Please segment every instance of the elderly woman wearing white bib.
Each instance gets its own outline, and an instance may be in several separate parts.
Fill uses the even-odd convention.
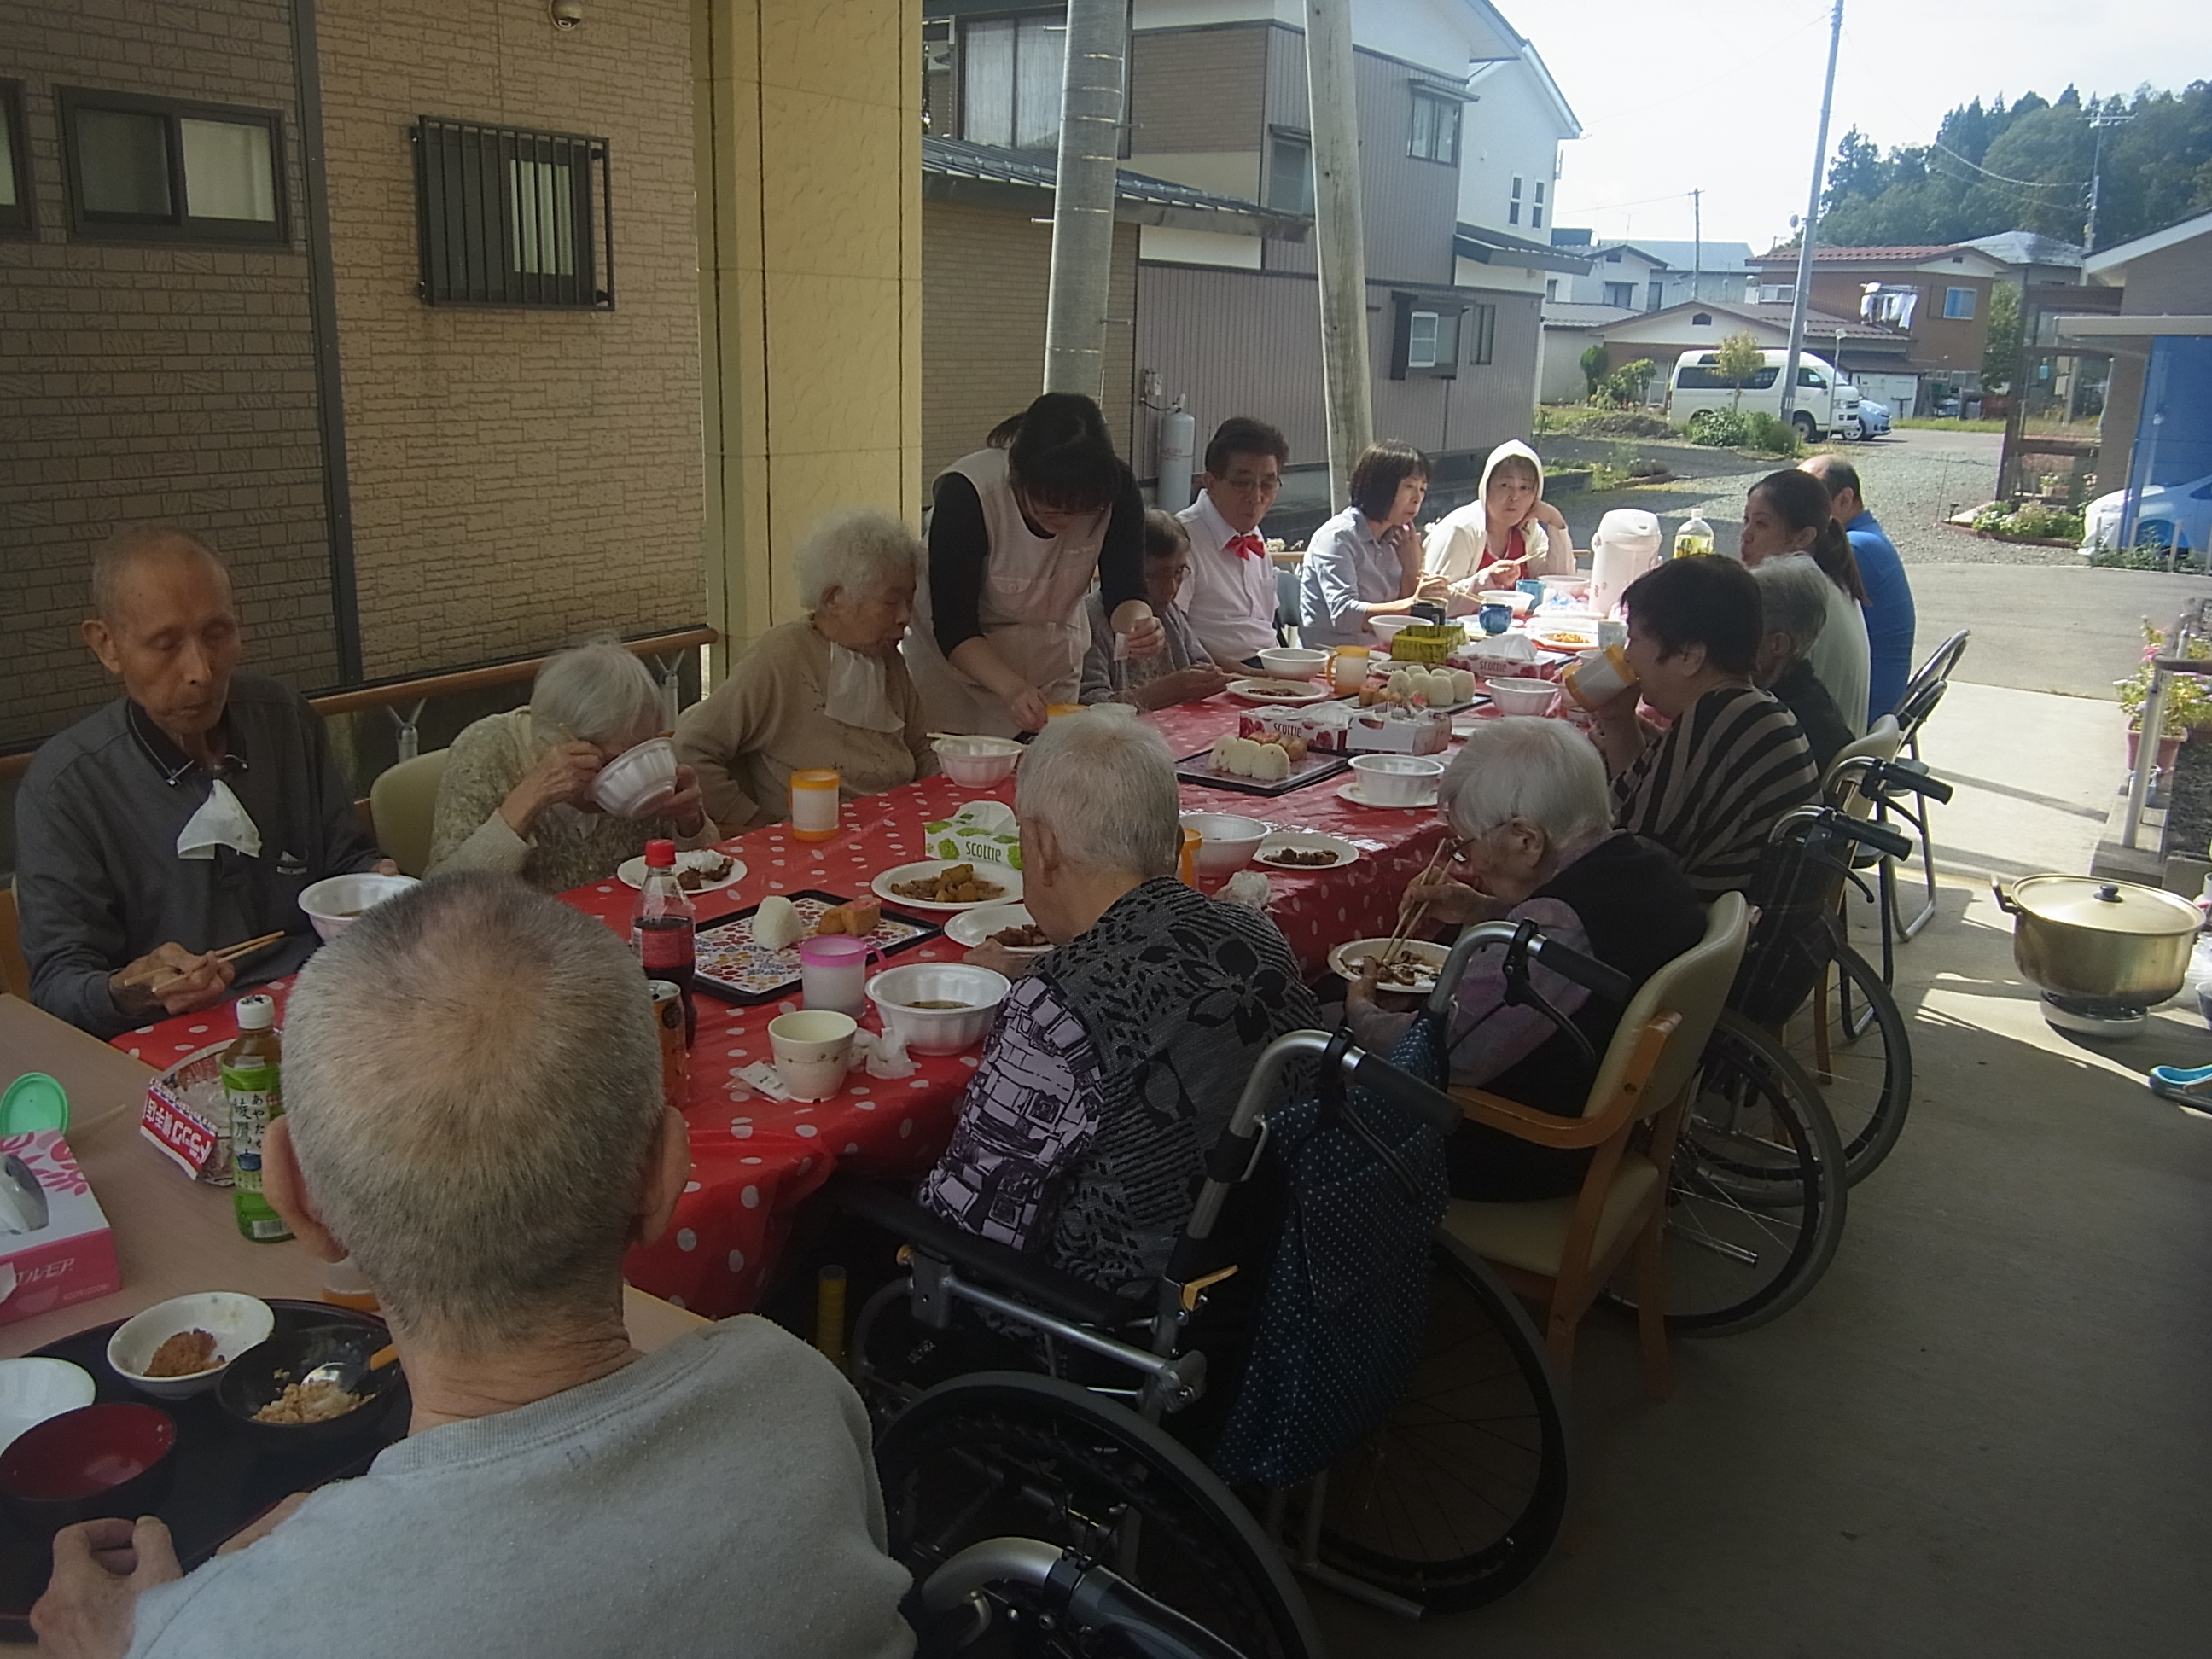
[[[1090,631],[1083,608],[1095,576],[1113,629],[1125,637],[1127,654],[1145,657],[1160,650],[1164,634],[1145,599],[1141,539],[1144,504],[1132,472],[1116,455],[1097,404],[1078,394],[1047,393],[1025,410],[1006,448],[987,447],[955,461],[936,481],[928,545],[928,573],[903,649],[933,729],[1003,736],[1042,729],[1049,704],[1077,702]]]
[[[802,599],[809,616],[767,630],[708,697],[680,714],[674,736],[678,757],[697,772],[708,811],[726,828],[741,830],[781,821],[788,816],[790,775],[796,769],[836,769],[846,799],[889,789],[938,771],[921,702],[897,648],[913,612],[921,549],[919,542],[898,520],[879,512],[853,510],[830,515],[809,532],[797,559]]]

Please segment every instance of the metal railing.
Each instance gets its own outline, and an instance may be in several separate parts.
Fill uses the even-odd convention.
[[[2152,659],[2153,678],[2142,710],[2120,845],[2126,849],[2136,849],[2151,788],[2172,675],[2179,674],[2212,678],[2212,658],[2194,658],[2187,654],[2191,640],[2212,637],[2212,599],[2194,599],[2180,614],[2166,636],[2164,653]]]

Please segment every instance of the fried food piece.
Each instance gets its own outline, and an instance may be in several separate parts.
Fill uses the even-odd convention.
[[[817,920],[814,930],[817,936],[840,935],[864,938],[872,935],[880,925],[882,907],[879,900],[866,898],[848,901],[823,911]]]
[[[1281,848],[1266,855],[1264,861],[1288,867],[1333,867],[1339,860],[1337,854],[1331,850],[1324,848],[1304,850],[1293,848]]]
[[[328,1420],[345,1414],[364,1403],[365,1396],[349,1392],[332,1381],[319,1381],[310,1384],[288,1383],[280,1395],[254,1413],[253,1420],[266,1424],[299,1425]]]
[[[194,1328],[173,1334],[161,1343],[148,1363],[143,1376],[165,1378],[190,1376],[209,1370],[221,1363],[217,1354],[218,1338],[204,1330]]]
[[[934,876],[892,884],[892,891],[900,896],[921,902],[944,904],[964,904],[985,902],[1000,897],[1006,890],[1000,885],[976,878],[972,864],[964,863],[950,866]]]
[[[1012,926],[988,935],[989,941],[1009,949],[1038,949],[1049,947],[1052,942],[1041,928],[1033,924]]]
[[[1411,988],[1422,983],[1431,976],[1425,964],[1413,958],[1401,957],[1383,968],[1378,976],[1378,985],[1382,988]],[[1376,960],[1370,956],[1350,959],[1347,964],[1358,975],[1364,975]]]

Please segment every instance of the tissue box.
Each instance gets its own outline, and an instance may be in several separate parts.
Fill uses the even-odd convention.
[[[1449,745],[1451,733],[1450,716],[1440,711],[1401,709],[1378,706],[1353,711],[1346,729],[1345,744],[1347,753],[1376,752],[1430,755],[1443,752]]]
[[[0,1194],[0,1216],[9,1231],[0,1233],[0,1324],[112,1294],[121,1287],[119,1267],[110,1226],[61,1132],[49,1130],[27,1135],[0,1137],[0,1153],[6,1156],[7,1191]],[[34,1182],[44,1200],[45,1217],[18,1189],[18,1182]]]
[[[995,800],[970,801],[950,819],[926,823],[922,828],[930,854],[941,860],[1000,865],[1018,871],[1022,867],[1018,823],[1012,807]]]
[[[228,1102],[221,1087],[219,1061],[228,1042],[203,1048],[157,1075],[149,1082],[140,1133],[190,1176],[213,1186],[232,1185]]]

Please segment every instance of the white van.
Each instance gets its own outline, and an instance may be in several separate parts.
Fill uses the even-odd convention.
[[[1681,353],[1670,378],[1666,407],[1668,418],[1686,425],[1701,410],[1759,410],[1779,417],[1781,398],[1780,380],[1788,353],[1773,349],[1763,352],[1764,365],[1739,391],[1715,371],[1716,350],[1692,350]],[[1809,351],[1799,353],[1798,390],[1791,420],[1808,443],[1832,435],[1856,435],[1859,393],[1827,361]]]

